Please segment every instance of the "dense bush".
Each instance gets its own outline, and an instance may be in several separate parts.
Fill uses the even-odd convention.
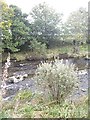
[[[31,41],[31,46],[34,53],[35,51],[36,56],[37,54],[41,55],[45,55],[46,53],[46,45],[41,43],[42,42],[38,42],[38,41],[34,39],[35,40]]]
[[[38,84],[39,86],[40,84],[40,88],[44,88],[44,90],[47,89],[53,100],[56,100],[60,102],[61,101],[71,93],[74,86],[78,78],[77,77],[77,68],[76,70],[74,64],[69,64],[69,63],[67,60],[64,64],[64,60],[55,60],[55,62],[51,62],[49,63],[47,62],[39,64],[38,68],[37,69],[35,74],[35,78]]]

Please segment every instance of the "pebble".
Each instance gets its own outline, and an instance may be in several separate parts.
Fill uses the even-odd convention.
[[[82,92],[86,92],[88,90],[84,89],[81,89]]]

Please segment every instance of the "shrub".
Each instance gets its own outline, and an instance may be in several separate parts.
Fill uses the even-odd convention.
[[[46,44],[41,44],[43,43],[36,41],[38,40],[33,40],[32,42],[31,40],[31,45],[32,49],[35,53],[37,56],[37,54],[44,55],[46,54]]]
[[[51,63],[46,62],[39,64],[35,73],[35,78],[37,82],[41,89],[42,87],[44,91],[46,89],[47,89],[49,94],[50,94],[52,99],[55,100],[59,101],[60,102],[71,93],[74,86],[77,80],[77,68],[76,70],[74,64],[69,64],[69,63],[67,60],[65,64],[64,61],[65,60],[55,60],[55,62],[49,62]]]

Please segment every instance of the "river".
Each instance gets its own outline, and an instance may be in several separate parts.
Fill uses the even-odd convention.
[[[22,75],[20,76],[27,74],[27,77],[22,81],[16,83],[12,83],[14,82],[8,84],[7,87],[7,92],[3,98],[5,99],[3,100],[7,100],[10,99],[21,89],[29,89],[33,92],[37,91],[35,82],[32,77],[33,77],[34,74],[38,64],[41,62],[39,61],[23,61],[17,62],[13,61],[12,60],[11,65],[9,69],[9,77],[13,76]],[[70,95],[70,98],[74,100],[79,99],[77,98],[81,97],[85,95],[88,95],[88,81],[90,77],[90,67],[89,69],[90,64],[90,60],[88,60],[84,58],[77,59],[73,58],[74,59],[68,59],[69,63],[74,63],[79,70],[79,87],[76,87],[75,90],[74,90],[72,95]],[[66,61],[65,59],[64,61]]]

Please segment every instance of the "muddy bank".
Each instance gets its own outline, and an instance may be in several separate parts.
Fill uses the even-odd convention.
[[[57,58],[62,59],[67,59],[74,58],[79,59],[77,58],[82,58],[89,59],[90,61],[90,57],[88,58],[87,57],[87,53],[85,54],[73,54],[69,53],[71,54],[65,53],[59,53],[59,52],[56,54],[55,54],[51,52],[52,53],[48,53],[45,55],[36,55],[33,53],[14,53],[10,55],[11,57],[11,61],[40,61],[53,60]],[[7,57],[7,53],[3,53],[2,57],[2,61],[3,63],[6,62]],[[88,55],[89,57],[89,52]]]
[[[80,56],[79,54],[75,55],[74,54],[70,55],[66,53],[61,54],[60,52],[58,55],[53,55],[49,57],[45,56],[38,57],[36,56],[27,56],[25,59],[25,60],[30,61],[43,61],[50,60],[54,60],[58,58],[59,59],[81,59],[81,58],[86,60],[90,60],[90,58],[86,58],[88,57],[85,55]]]

